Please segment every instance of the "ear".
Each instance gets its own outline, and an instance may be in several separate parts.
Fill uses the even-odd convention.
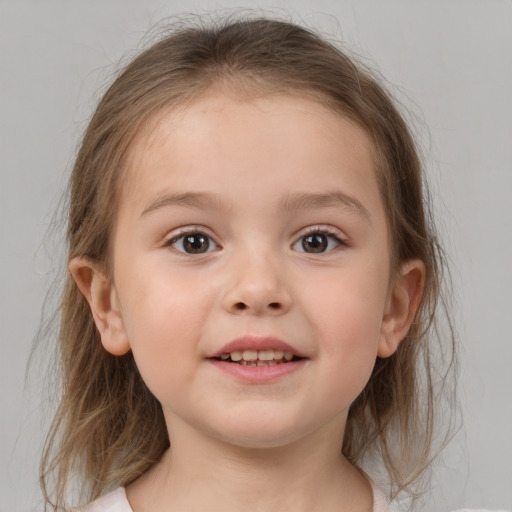
[[[99,265],[84,257],[77,257],[70,261],[68,267],[78,287],[88,302],[96,325],[100,333],[102,344],[107,351],[114,355],[122,355],[130,351],[130,346],[124,325],[114,284]]]
[[[390,288],[389,294],[387,300],[381,330],[381,335],[377,355],[382,358],[390,357],[397,349],[400,343],[406,336],[417,312],[422,300],[424,287],[425,275],[425,264],[420,260],[410,260],[403,264]]]

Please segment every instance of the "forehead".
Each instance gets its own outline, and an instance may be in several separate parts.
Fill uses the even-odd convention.
[[[150,196],[173,188],[181,192],[219,190],[235,190],[234,184],[257,187],[262,193],[270,196],[279,183],[293,189],[302,185],[313,188],[318,181],[319,192],[322,187],[346,187],[359,189],[359,193],[370,194],[373,200],[379,201],[374,169],[374,148],[365,131],[352,121],[328,108],[318,101],[300,95],[278,95],[255,98],[243,98],[228,94],[211,93],[203,96],[188,104],[161,111],[135,140],[129,153],[127,174],[122,183],[123,197],[135,201],[142,192]],[[261,187],[262,180],[267,182],[267,187]]]

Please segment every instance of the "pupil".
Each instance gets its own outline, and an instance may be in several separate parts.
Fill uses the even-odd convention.
[[[207,236],[201,235],[189,235],[185,237],[184,246],[185,250],[189,253],[202,253],[207,251],[209,247],[209,241]]]
[[[309,235],[304,238],[302,243],[303,247],[306,252],[311,252],[318,253],[323,252],[326,250],[328,242],[326,236],[321,234],[312,234],[314,235]]]

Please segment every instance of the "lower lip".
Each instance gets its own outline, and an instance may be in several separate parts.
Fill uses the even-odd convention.
[[[262,366],[244,366],[240,364],[227,362],[215,359],[208,359],[212,364],[220,370],[233,376],[245,382],[258,384],[270,382],[274,381],[300,370],[306,362],[306,358],[274,365]]]

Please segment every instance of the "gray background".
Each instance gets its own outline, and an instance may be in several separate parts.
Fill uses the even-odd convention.
[[[398,95],[418,119],[418,132],[425,148],[441,230],[451,257],[455,284],[456,317],[462,345],[461,397],[465,426],[447,451],[444,462],[435,468],[430,510],[445,510],[464,506],[512,509],[512,473],[509,460],[512,454],[512,338],[511,334],[512,246],[511,228],[512,150],[512,2],[508,0],[418,1],[282,0],[277,2],[265,1],[249,4],[277,14],[290,13],[296,18],[345,40],[347,48],[366,57],[394,86]],[[0,512],[31,510],[41,506],[36,473],[48,410],[41,402],[41,386],[36,366],[25,386],[25,367],[34,334],[38,328],[44,296],[60,264],[58,239],[47,234],[70,168],[77,142],[93,106],[120,57],[137,48],[148,28],[170,14],[241,6],[234,2],[180,1],[0,1],[0,109],[1,329]]]

